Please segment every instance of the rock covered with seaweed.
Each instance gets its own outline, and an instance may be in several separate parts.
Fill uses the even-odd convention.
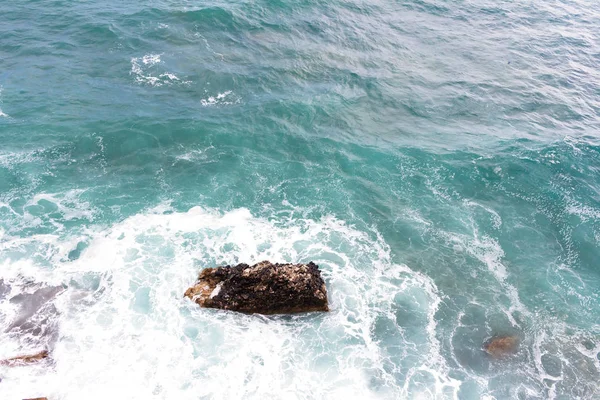
[[[245,313],[274,314],[285,314],[318,311],[328,311],[327,290],[318,266],[311,262],[307,264],[281,264],[264,261],[251,266],[247,264],[204,269],[200,274],[196,283],[185,292],[185,296],[191,299],[202,307],[229,310]]]

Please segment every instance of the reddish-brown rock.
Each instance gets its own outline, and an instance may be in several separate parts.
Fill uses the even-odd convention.
[[[23,355],[14,357],[0,361],[0,365],[9,366],[19,366],[26,365],[38,362],[48,357],[49,354],[47,350],[43,350],[37,353],[29,355]]]
[[[195,285],[185,292],[185,296],[191,299],[202,307],[222,309],[248,313],[271,314],[284,314],[317,311],[328,311],[327,290],[317,265],[313,263],[303,264],[274,264],[267,261],[263,261],[252,266],[245,264],[206,269],[201,272]]]
[[[494,358],[501,358],[516,353],[518,349],[519,343],[519,338],[516,336],[499,336],[489,339],[484,345],[484,350]]]

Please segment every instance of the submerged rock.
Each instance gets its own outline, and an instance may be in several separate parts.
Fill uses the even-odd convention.
[[[519,338],[516,336],[499,336],[489,339],[484,345],[484,350],[494,358],[500,358],[516,353],[518,349],[519,343]]]
[[[327,290],[317,265],[311,262],[307,264],[274,264],[264,261],[251,266],[244,264],[206,269],[201,272],[195,285],[185,292],[185,296],[191,299],[202,307],[223,309],[247,313],[272,314],[284,314],[317,311],[328,311]]]
[[[37,353],[29,355],[23,355],[14,357],[0,361],[0,365],[7,366],[21,366],[30,364],[38,362],[48,357],[49,355],[48,350],[43,350]]]
[[[27,324],[34,316],[42,311],[45,307],[50,309],[54,306],[50,303],[56,296],[65,290],[65,286],[50,286],[40,288],[31,293],[22,293],[12,297],[9,301],[20,306],[20,312],[8,327],[5,332],[11,331],[16,328],[20,328],[24,330],[31,328]],[[55,312],[55,309],[51,310]]]

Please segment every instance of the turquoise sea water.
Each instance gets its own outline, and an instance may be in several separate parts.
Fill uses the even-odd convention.
[[[525,1],[406,0],[385,2],[350,0],[314,1],[6,1],[0,2],[0,279],[0,359],[50,347],[53,361],[38,366],[0,369],[0,400],[45,396],[52,400],[83,399],[600,399],[600,36],[600,4],[587,0]],[[263,260],[319,263],[327,283],[332,311],[328,314],[262,317],[199,309],[181,296],[202,267]],[[9,329],[27,307],[10,298],[46,286],[64,285],[67,290],[36,309],[28,324]],[[501,361],[490,358],[481,348],[488,338],[508,333],[522,339],[518,353]]]

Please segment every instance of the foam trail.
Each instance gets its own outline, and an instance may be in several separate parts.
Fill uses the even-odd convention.
[[[158,87],[165,85],[169,85],[177,83],[184,84],[189,84],[189,81],[183,81],[173,73],[169,72],[160,72],[158,67],[164,63],[161,58],[162,54],[147,54],[141,57],[135,57],[131,58],[131,66],[130,75],[134,76],[137,83]]]
[[[233,92],[229,90],[222,93],[219,93],[215,96],[210,96],[205,99],[201,99],[201,106],[205,107],[217,105],[229,105],[236,104],[240,102],[239,98],[234,99],[230,99]]]

